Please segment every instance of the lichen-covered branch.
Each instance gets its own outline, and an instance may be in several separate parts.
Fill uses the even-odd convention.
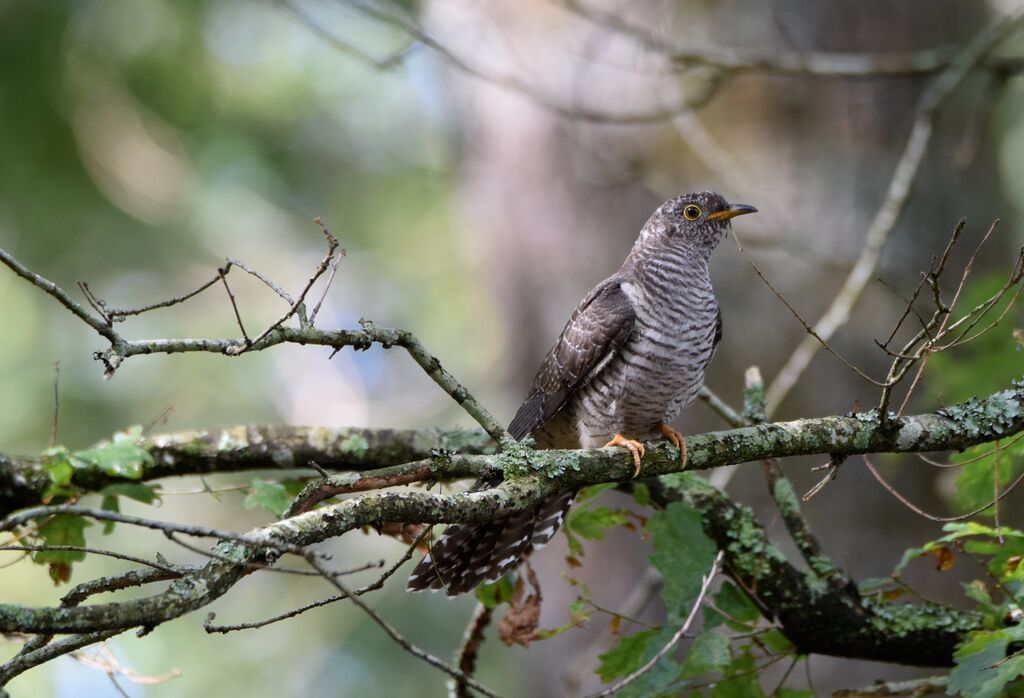
[[[461,429],[422,429],[418,430],[247,425],[205,431],[190,431],[152,436],[141,444],[153,458],[153,464],[143,466],[141,480],[146,481],[169,477],[245,471],[309,469],[311,461],[328,470],[361,471],[426,459],[434,455],[458,452],[463,455],[494,453],[497,447],[489,435],[479,430]],[[39,459],[0,455],[0,517],[19,509],[41,504],[50,480]],[[71,483],[83,492],[95,492],[118,480],[99,468],[76,468]]]
[[[574,478],[584,485],[622,478],[624,460],[617,448],[588,451],[531,451],[517,447],[504,454],[495,454],[495,445],[488,435],[475,430],[435,430],[345,429],[251,426],[149,437],[142,445],[155,457],[153,465],[144,467],[142,480],[184,475],[249,470],[306,468],[311,461],[327,469],[362,471],[401,465],[390,474],[419,470],[417,481],[493,474],[497,469],[507,473],[544,472],[560,477],[566,471],[587,472],[587,478]],[[927,414],[882,420],[877,411],[766,424],[689,436],[687,469],[694,470],[788,456],[823,454],[854,455],[885,452],[920,452],[958,450],[1024,431],[1024,381],[1010,389]],[[42,503],[48,477],[38,461],[0,456],[0,515]],[[679,457],[663,442],[651,443],[641,473],[648,477],[676,471]],[[83,468],[75,471],[73,483],[85,492],[98,490],[115,479],[95,469]],[[354,481],[351,475],[339,475],[328,484],[343,486]]]
[[[87,633],[136,627],[149,628],[203,607],[225,593],[271,550],[297,550],[361,527],[393,522],[443,523],[484,521],[531,506],[557,488],[632,479],[632,462],[617,449],[582,451],[534,451],[522,445],[498,455],[466,457],[464,471],[500,466],[507,480],[495,487],[467,493],[442,494],[405,490],[373,491],[286,519],[218,543],[206,565],[173,581],[164,592],[141,599],[75,608],[32,608],[0,603],[0,632],[57,633]],[[703,513],[708,532],[726,552],[727,567],[752,590],[769,615],[779,618],[791,639],[802,650],[924,665],[949,664],[952,647],[974,618],[938,607],[871,606],[851,589],[843,592],[797,571],[774,549],[749,513],[697,479],[662,479],[658,489],[684,498]],[[688,437],[689,467],[697,469],[774,457],[811,454],[958,449],[1024,430],[1024,381],[1011,389],[925,415],[880,420],[876,412],[755,426]],[[26,510],[1,522],[0,530],[12,530],[36,518],[63,512],[131,523],[130,517],[70,505]],[[670,475],[680,468],[673,447],[653,442],[643,465],[642,476]]]
[[[841,588],[824,582],[813,572],[803,573],[794,568],[770,540],[749,509],[733,502],[720,492],[696,477],[670,476],[656,480],[650,494],[661,506],[681,499],[702,513],[705,532],[726,554],[725,568],[760,606],[765,615],[778,621],[787,637],[802,654],[815,653],[920,666],[951,666],[954,648],[968,632],[980,628],[981,617],[935,604],[894,604],[861,596],[854,584]]]

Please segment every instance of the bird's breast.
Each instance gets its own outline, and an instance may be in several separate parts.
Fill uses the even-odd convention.
[[[658,423],[671,421],[694,399],[703,382],[704,371],[714,352],[714,338],[718,309],[710,284],[705,276],[654,284],[626,283],[621,286],[633,303],[636,316],[635,328],[629,339],[590,381],[573,402],[569,422],[574,423],[583,447],[600,446],[618,432],[632,438],[644,438],[656,435]]]

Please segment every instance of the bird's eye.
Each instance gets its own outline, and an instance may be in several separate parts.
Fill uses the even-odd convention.
[[[686,206],[683,210],[683,215],[687,220],[692,221],[696,220],[702,215],[702,211],[699,206],[692,204]]]

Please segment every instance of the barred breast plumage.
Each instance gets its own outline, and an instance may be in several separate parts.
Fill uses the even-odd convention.
[[[540,448],[591,448],[603,446],[617,435],[631,440],[652,438],[694,400],[703,382],[704,372],[722,335],[721,315],[709,277],[709,257],[734,216],[755,211],[754,207],[728,204],[719,194],[705,192],[674,198],[658,208],[644,226],[634,247],[618,272],[596,286],[578,306],[540,368],[523,403],[508,429],[517,440],[531,435]],[[548,542],[561,524],[576,492],[569,489],[551,496],[536,507],[483,524],[452,524],[411,574],[408,590],[445,589],[448,594],[460,594],[487,580],[496,579],[514,567],[521,558]]]

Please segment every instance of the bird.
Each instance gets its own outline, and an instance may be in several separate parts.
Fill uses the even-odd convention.
[[[526,397],[507,429],[516,441],[531,437],[539,448],[587,449],[620,445],[629,452],[637,477],[645,451],[642,441],[663,436],[677,447],[683,468],[686,461],[685,439],[668,425],[696,398],[722,335],[722,315],[710,280],[709,263],[713,250],[731,226],[731,218],[758,211],[751,205],[731,204],[715,192],[697,192],[670,199],[657,208],[645,224],[621,268],[591,290],[573,313],[537,372]],[[496,580],[518,565],[520,560],[549,542],[564,520],[578,489],[554,492],[533,507],[482,523],[451,524],[414,569],[407,584],[408,591],[441,590],[452,596],[470,591],[482,582]]]

